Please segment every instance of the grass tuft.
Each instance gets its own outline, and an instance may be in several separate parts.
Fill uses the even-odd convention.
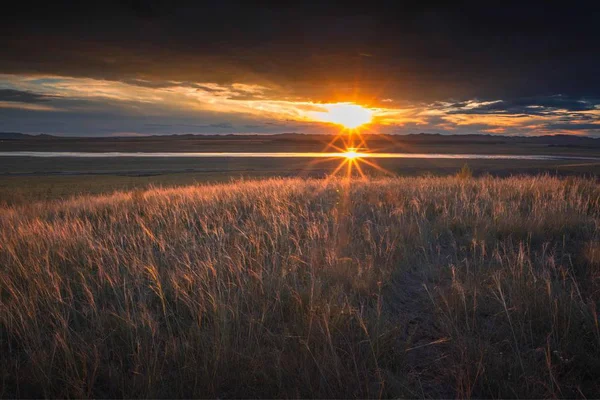
[[[424,397],[600,397],[600,377],[600,187],[594,180],[545,177],[475,178],[463,171],[456,177],[395,178],[351,181],[283,179],[173,188],[159,188],[2,207],[0,214],[0,397],[319,397],[323,398]]]

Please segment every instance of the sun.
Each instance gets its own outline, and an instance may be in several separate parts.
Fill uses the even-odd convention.
[[[343,153],[343,156],[348,159],[354,159],[360,156],[358,152],[354,149],[353,148],[349,148],[346,152]]]
[[[361,126],[372,122],[373,116],[373,111],[367,108],[351,103],[336,103],[332,104],[326,104],[322,106],[328,111],[322,112],[313,112],[311,116],[320,121],[332,123],[340,125],[348,129],[355,129]]]

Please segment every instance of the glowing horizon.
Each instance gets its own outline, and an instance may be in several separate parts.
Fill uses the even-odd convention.
[[[357,104],[344,102],[342,103],[334,103],[322,105],[327,110],[324,112],[310,112],[309,116],[315,119],[316,121],[332,123],[342,126],[347,129],[355,129],[373,122],[374,111],[373,110]]]
[[[292,96],[280,87],[239,82],[229,83],[168,81],[154,82],[139,79],[119,81],[80,77],[32,74],[0,74],[0,89],[6,98],[0,100],[0,110],[6,115],[0,130],[67,135],[76,134],[109,136],[123,131],[138,134],[209,133],[279,133],[283,132],[326,133],[334,126],[349,131],[360,130],[384,134],[403,134],[421,132],[456,134],[479,133],[517,135],[562,133],[571,134],[600,134],[600,105],[586,100],[579,101],[573,110],[573,99],[559,95],[524,101],[523,105],[500,99],[493,100],[441,101],[430,103],[406,102],[401,99],[377,98],[356,94],[346,96],[336,95],[331,100],[308,96]],[[31,122],[28,129],[23,129],[24,116]]]

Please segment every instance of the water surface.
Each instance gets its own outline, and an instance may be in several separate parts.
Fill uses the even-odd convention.
[[[121,158],[125,157],[132,158],[343,158],[347,157],[347,153],[333,152],[49,152],[27,151],[0,152],[0,157],[23,157],[56,158],[66,157],[73,158]],[[560,155],[520,155],[498,154],[453,154],[431,153],[355,153],[352,157],[359,158],[413,159],[482,159],[499,160],[504,159],[511,160],[537,160],[541,161],[564,160],[591,160],[600,161],[600,157],[591,157]]]

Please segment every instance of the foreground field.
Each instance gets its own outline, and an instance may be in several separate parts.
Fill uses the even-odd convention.
[[[0,206],[11,206],[34,201],[61,200],[80,195],[106,195],[115,191],[146,190],[152,186],[171,187],[204,183],[225,183],[242,179],[251,180],[280,177],[289,178],[322,178],[330,175],[340,164],[339,158],[328,161],[300,158],[209,158],[201,159],[172,157],[154,158],[137,158],[133,157],[98,159],[69,158],[0,157]],[[596,160],[577,160],[569,159],[536,161],[524,160],[460,159],[378,159],[376,163],[389,173],[383,172],[361,162],[361,168],[366,175],[372,178],[395,176],[453,176],[467,163],[475,176],[490,175],[500,177],[516,175],[529,175],[550,174],[554,176],[600,176],[600,163]]]
[[[138,191],[3,207],[0,220],[0,397],[357,397],[600,397],[600,186],[595,180],[543,178],[445,178],[396,178],[360,181],[279,179],[232,184]]]

